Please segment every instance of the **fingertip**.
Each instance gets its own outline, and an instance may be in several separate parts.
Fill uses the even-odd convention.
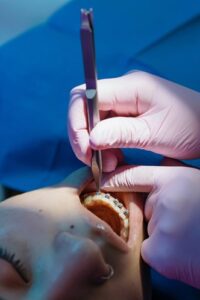
[[[91,166],[91,162],[92,154],[91,148],[85,143],[83,142],[75,143],[71,142],[72,148],[74,153],[77,158],[85,164],[89,166]]]
[[[106,151],[106,149],[103,153],[102,151],[103,160],[102,158],[102,163],[103,171],[107,173],[114,171],[116,169],[118,162],[118,160],[115,154],[110,151]]]
[[[116,164],[112,162],[107,162],[103,164],[103,172],[108,173],[114,171],[116,168]]]
[[[74,95],[80,95],[82,96],[84,92],[85,94],[86,85],[84,84],[80,84],[82,85],[79,85],[75,87],[70,90],[70,95],[71,99]]]
[[[91,162],[92,154],[91,149],[89,149],[85,152],[79,152],[77,155],[78,159],[80,160],[84,163],[89,166],[91,166]]]
[[[150,260],[149,249],[149,238],[148,238],[144,240],[141,246],[141,255],[144,261],[149,265],[151,264]]]

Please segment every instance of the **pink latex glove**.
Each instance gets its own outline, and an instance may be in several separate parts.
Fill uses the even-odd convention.
[[[108,149],[104,156],[104,171],[113,171],[122,158],[120,152],[111,148],[130,148],[135,147],[153,151],[169,157],[183,159],[188,159],[200,157],[200,93],[144,72],[136,71],[136,72],[117,78],[98,81],[99,106],[101,113],[101,117],[102,121],[98,123],[89,136],[87,124],[84,92],[84,86],[80,86],[72,90],[69,111],[68,125],[70,141],[73,149],[77,157],[85,163],[90,165],[91,157],[91,147],[95,149]]]
[[[164,166],[166,167],[140,166],[136,167],[132,166],[123,166],[105,177],[103,188],[109,191],[113,190],[143,192],[149,192],[145,205],[145,216],[148,222],[148,233],[149,237],[143,242],[141,252],[143,259],[153,268],[163,275],[169,278],[178,280],[200,289],[200,193],[200,170],[187,167],[182,167],[178,166],[174,167]]]

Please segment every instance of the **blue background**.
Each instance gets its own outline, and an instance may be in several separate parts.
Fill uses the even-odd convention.
[[[116,1],[112,0],[90,1],[83,0],[70,2],[64,6],[44,23],[0,47],[0,182],[9,187],[24,191],[56,183],[66,177],[69,173],[82,165],[75,157],[71,149],[67,135],[66,124],[67,109],[70,89],[83,81],[82,58],[80,48],[79,32],[81,7],[94,7],[96,45],[98,74],[100,78],[119,76],[133,69],[139,69],[148,71],[196,90],[200,92],[200,1],[187,0],[177,1],[172,0],[164,1],[155,0],[129,1]],[[153,277],[157,289],[155,293],[159,297],[164,288],[166,293],[161,299],[199,299],[199,293],[191,288],[178,283],[174,283],[163,278],[155,273]],[[149,152],[137,150],[125,150],[127,161],[142,164],[159,164],[161,156]],[[198,165],[200,161],[196,160],[193,164]]]

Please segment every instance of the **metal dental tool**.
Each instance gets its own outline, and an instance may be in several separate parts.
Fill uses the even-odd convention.
[[[82,9],[81,12],[81,30],[80,30],[82,50],[84,68],[86,88],[86,92],[85,92],[87,103],[87,111],[88,117],[89,133],[93,128],[100,120],[98,105],[97,82],[96,64],[95,57],[94,31],[93,24],[93,13],[92,9],[88,10]],[[97,191],[100,191],[101,178],[102,174],[102,158],[101,151],[96,151],[92,150],[92,158],[91,167],[95,182],[96,183]]]

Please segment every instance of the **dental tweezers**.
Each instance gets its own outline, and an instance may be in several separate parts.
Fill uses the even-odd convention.
[[[98,105],[97,84],[97,77],[95,55],[94,30],[93,23],[93,10],[81,9],[81,28],[80,32],[81,40],[82,52],[84,69],[86,88],[85,94],[87,102],[87,110],[89,133],[93,128],[100,120]],[[98,191],[100,191],[101,178],[102,174],[102,156],[101,151],[96,151],[92,150],[92,155],[91,168],[96,185]]]

